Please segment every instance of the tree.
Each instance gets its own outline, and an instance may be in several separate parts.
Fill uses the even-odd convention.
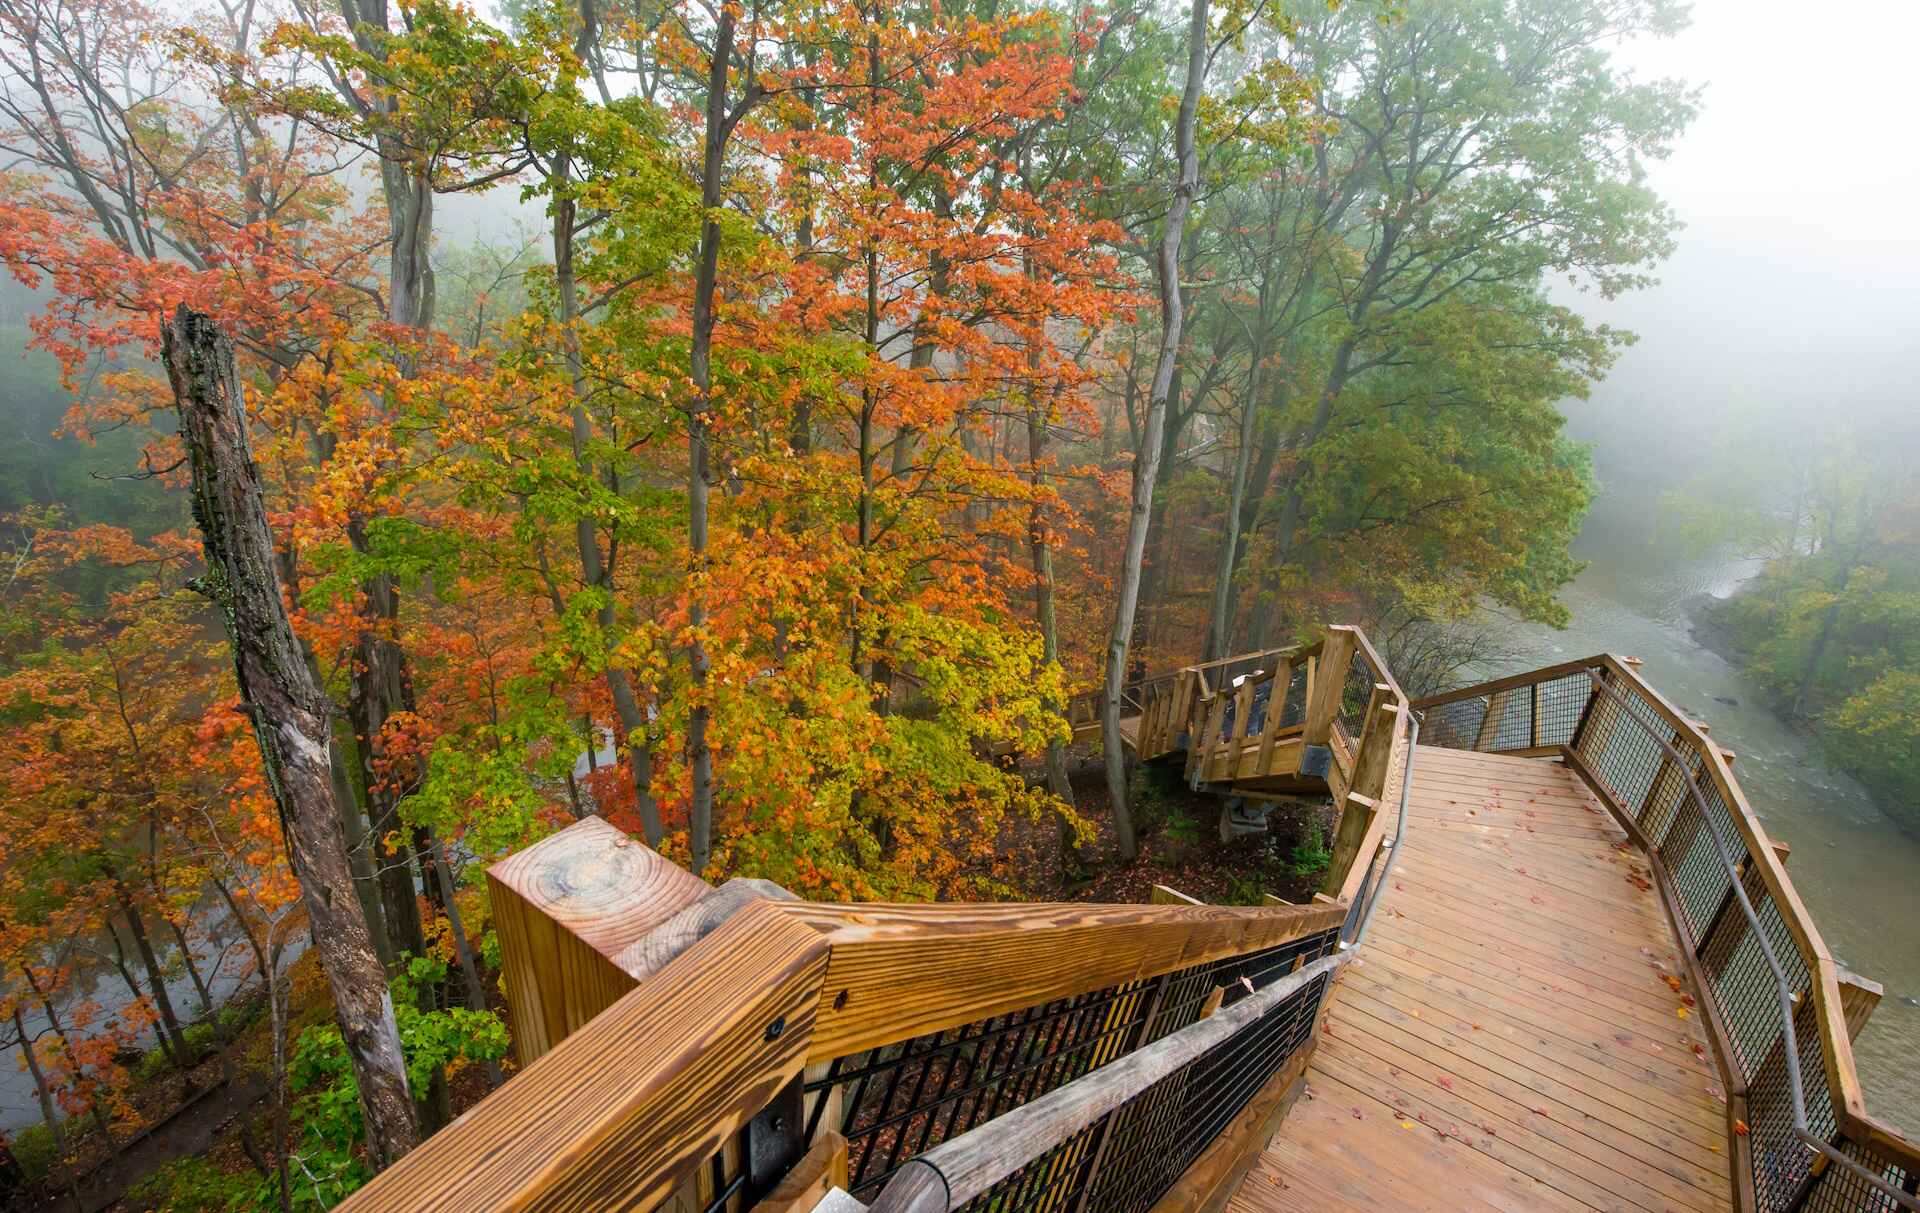
[[[202,533],[207,566],[199,587],[220,608],[234,652],[236,675],[288,839],[289,850],[354,1072],[372,1159],[377,1170],[397,1159],[416,1144],[418,1130],[386,977],[356,896],[331,781],[329,703],[316,685],[286,617],[274,548],[248,443],[246,414],[231,346],[207,318],[182,307],[163,336],[163,355],[178,404],[181,432],[193,471],[195,516]]]
[[[1169,395],[1180,345],[1183,319],[1180,252],[1187,216],[1197,184],[1198,164],[1194,138],[1200,98],[1210,62],[1208,0],[1193,0],[1187,39],[1186,74],[1175,132],[1177,175],[1172,184],[1173,200],[1162,222],[1156,265],[1162,320],[1162,337],[1149,392],[1145,425],[1135,466],[1132,504],[1106,661],[1102,732],[1106,778],[1122,855],[1130,861],[1138,855],[1138,843],[1127,796],[1124,747],[1120,730],[1121,705],[1154,489],[1157,483]]]

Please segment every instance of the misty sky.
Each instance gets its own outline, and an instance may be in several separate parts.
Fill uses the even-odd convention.
[[[1687,225],[1657,287],[1609,304],[1589,296],[1576,305],[1593,319],[1630,328],[1641,335],[1588,405],[1569,406],[1575,433],[1601,437],[1603,457],[1618,436],[1610,421],[1638,427],[1664,416],[1677,422],[1785,410],[1813,418],[1859,407],[1920,409],[1920,155],[1915,154],[1920,106],[1914,47],[1920,44],[1920,6],[1905,0],[1852,0],[1813,6],[1769,0],[1696,0],[1692,27],[1676,39],[1640,42],[1622,49],[1620,59],[1642,75],[1677,76],[1706,86],[1702,112],[1667,161],[1653,165],[1653,182]]]

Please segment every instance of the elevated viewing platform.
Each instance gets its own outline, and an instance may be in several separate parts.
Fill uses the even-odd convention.
[[[1317,644],[1160,673],[1126,689],[1123,737],[1138,761],[1178,763],[1192,787],[1220,793],[1224,830],[1245,802],[1277,794],[1327,794],[1339,813],[1330,872],[1313,905],[1204,906],[1168,890],[1168,904],[820,904],[747,879],[712,888],[596,819],[579,822],[489,873],[522,1072],[349,1200],[347,1210],[584,1210],[1135,1213],[1473,1209],[1808,1213],[1920,1210],[1920,1149],[1866,1111],[1851,1051],[1879,990],[1835,965],[1732,773],[1733,756],[1645,682],[1632,660],[1600,655],[1410,703],[1359,630],[1333,626]],[[1093,731],[1097,699],[1070,705],[1076,731]]]

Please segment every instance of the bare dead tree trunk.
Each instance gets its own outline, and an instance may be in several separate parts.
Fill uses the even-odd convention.
[[[312,677],[294,635],[284,606],[259,475],[250,452],[246,415],[231,344],[207,316],[180,306],[162,330],[163,353],[192,470],[194,516],[201,531],[207,569],[194,586],[219,607],[229,636],[242,703],[249,714],[310,921],[315,949],[329,982],[340,1029],[356,1079],[372,1165],[380,1170],[417,1144],[417,1123],[386,977],[354,887],[341,818],[331,793],[331,703]]]
[[[1127,798],[1126,768],[1120,728],[1121,695],[1140,588],[1141,570],[1161,456],[1172,376],[1181,338],[1183,311],[1179,276],[1182,233],[1197,184],[1196,115],[1207,66],[1208,36],[1208,0],[1193,0],[1189,27],[1187,72],[1176,128],[1178,175],[1161,235],[1157,257],[1163,333],[1150,393],[1144,434],[1135,466],[1128,534],[1106,663],[1102,731],[1106,776],[1121,853],[1129,862],[1138,856],[1138,843]]]

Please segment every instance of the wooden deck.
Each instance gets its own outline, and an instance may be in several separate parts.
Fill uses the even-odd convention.
[[[1666,977],[1681,974],[1673,932],[1640,854],[1574,775],[1556,762],[1420,747],[1415,768],[1407,842],[1362,954],[1339,977],[1326,1028],[1309,1070],[1308,1089],[1229,1206],[1233,1213],[1339,1213],[1346,1210],[1629,1210],[1711,1211],[1731,1208],[1725,1105],[1698,1015]]]

